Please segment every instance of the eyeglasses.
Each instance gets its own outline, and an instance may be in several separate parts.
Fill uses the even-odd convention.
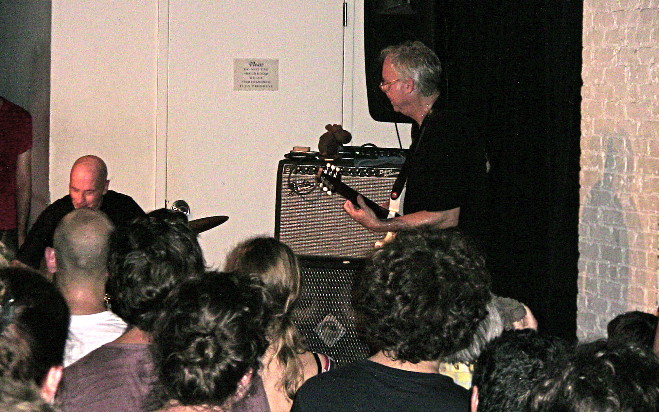
[[[380,81],[379,87],[384,90],[386,88],[387,88],[393,84],[404,79],[398,78],[397,79],[386,82],[382,81],[381,83]]]

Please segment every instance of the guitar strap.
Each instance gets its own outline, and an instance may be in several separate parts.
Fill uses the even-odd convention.
[[[393,185],[390,198],[394,200],[398,199],[404,190],[408,175],[411,162],[407,160],[403,163],[403,165]],[[411,146],[410,151],[412,155],[416,155],[421,142],[424,136],[426,131],[426,127],[422,124],[419,130],[419,134],[418,138],[414,140]],[[432,115],[432,109],[428,114],[428,115]]]

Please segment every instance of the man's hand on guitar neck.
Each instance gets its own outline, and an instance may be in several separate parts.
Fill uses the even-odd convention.
[[[389,219],[382,220],[378,219],[371,209],[364,203],[363,199],[360,195],[357,199],[358,205],[356,206],[349,200],[344,203],[343,208],[352,218],[366,228],[374,232],[394,232],[405,229],[426,225],[431,225],[440,228],[445,228],[457,226],[459,219],[460,207],[444,211],[431,212],[427,211],[421,211]]]
[[[360,194],[357,198],[358,205],[354,205],[352,201],[346,200],[343,206],[344,210],[356,221],[368,229],[375,232],[385,232],[389,230],[382,230],[381,228],[387,220],[380,220],[375,214],[365,203],[363,198]]]

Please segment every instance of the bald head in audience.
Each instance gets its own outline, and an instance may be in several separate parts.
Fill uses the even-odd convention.
[[[48,269],[54,276],[55,283],[65,297],[73,314],[83,314],[96,313],[105,310],[104,302],[105,286],[108,274],[107,267],[107,261],[109,246],[109,237],[115,227],[103,212],[86,208],[81,208],[68,213],[60,222],[54,234],[54,247],[46,249],[45,255]],[[80,300],[81,292],[86,297]]]

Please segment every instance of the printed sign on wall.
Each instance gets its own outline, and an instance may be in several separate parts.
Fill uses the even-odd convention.
[[[256,59],[258,58],[244,59],[234,59],[234,91],[278,91],[278,59]]]

